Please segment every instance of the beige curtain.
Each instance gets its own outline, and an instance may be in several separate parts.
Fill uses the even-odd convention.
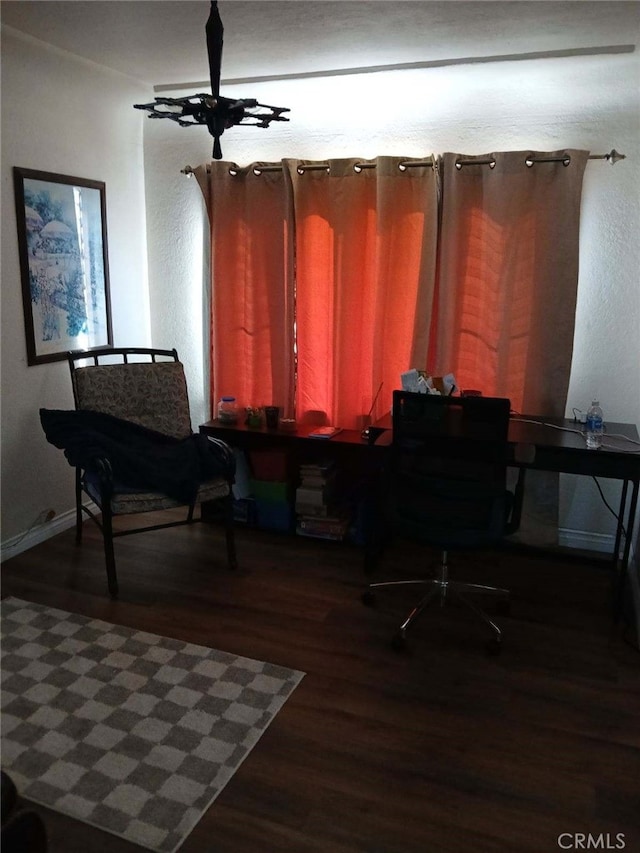
[[[296,416],[300,421],[321,420],[346,428],[358,427],[360,416],[371,413],[373,420],[390,410],[393,389],[400,387],[400,373],[411,367],[425,368],[435,275],[438,200],[437,175],[431,165],[404,166],[402,157],[381,157],[364,163],[356,159],[330,160],[323,164],[298,160],[284,160],[295,211],[297,380],[296,387]]]
[[[342,159],[322,163],[294,160],[239,168],[220,161],[195,170],[211,219],[212,255],[211,377],[213,403],[221,394],[234,394],[242,405],[281,404],[284,416],[321,419],[349,429],[370,409],[381,385],[383,389],[371,414],[374,419],[387,411],[401,372],[411,367],[425,368],[435,375],[453,371],[460,389],[479,388],[485,395],[508,396],[515,411],[525,414],[564,415],[572,355],[577,284],[580,198],[588,151],[571,150],[550,152],[506,152],[472,157],[448,152],[441,159],[441,221],[438,229],[438,179],[431,166],[402,167],[402,158]],[[556,530],[557,486],[556,480],[537,494],[531,481],[526,492],[547,512],[538,527]]]
[[[517,413],[564,417],[571,366],[578,274],[580,202],[587,151],[567,150],[550,152],[506,152],[471,157],[453,153],[443,155],[442,222],[440,234],[440,271],[430,361],[436,372],[453,371],[461,388],[475,388],[487,395],[508,397]],[[544,543],[557,540],[558,476],[529,472],[521,537],[530,541]],[[461,165],[459,161],[488,160],[494,165]],[[534,162],[557,157],[559,162]]]
[[[271,169],[268,164],[256,163],[240,168],[231,163],[220,161],[196,168],[195,173],[206,203],[211,229],[211,402],[213,408],[221,395],[234,395],[240,406],[279,405],[285,417],[292,417],[294,404],[294,302],[292,230],[288,191],[280,164]]]
[[[440,232],[440,265],[436,320],[430,355],[435,372],[454,371],[460,388],[478,388],[486,395],[508,396],[516,412],[564,416],[572,355],[577,288],[580,208],[583,175],[589,152],[570,150],[551,152],[503,152],[473,158],[449,152],[443,156],[442,221]],[[455,165],[468,160],[489,160],[496,165]],[[560,162],[533,162],[529,159],[560,158]]]

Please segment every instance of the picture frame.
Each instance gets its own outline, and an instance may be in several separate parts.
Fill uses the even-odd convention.
[[[17,167],[13,171],[27,356],[28,366],[66,359],[68,351],[87,351],[113,345],[108,265],[105,182]]]

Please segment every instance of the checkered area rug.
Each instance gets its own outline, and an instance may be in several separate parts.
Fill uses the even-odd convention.
[[[1,603],[2,637],[2,764],[24,797],[156,851],[176,851],[240,765],[305,674],[301,672],[120,626],[9,597]]]

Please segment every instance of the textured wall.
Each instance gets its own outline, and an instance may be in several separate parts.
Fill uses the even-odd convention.
[[[146,344],[150,339],[146,260],[146,242],[143,175],[142,121],[130,104],[147,97],[149,93],[121,75],[105,70],[2,28],[2,265],[1,270],[2,330],[2,543],[28,530],[40,512],[52,508],[59,516],[73,507],[73,471],[60,452],[47,443],[37,417],[39,408],[71,408],[73,404],[68,368],[64,361],[27,367],[16,229],[12,167],[16,166],[104,181],[106,185],[108,241],[114,338],[116,344]]]
[[[589,163],[584,183],[577,324],[568,407],[587,408],[594,394],[599,397],[607,419],[640,423],[640,305],[638,232],[640,223],[640,101],[638,87],[640,60],[637,54],[532,60],[236,86],[221,93],[230,96],[253,96],[264,102],[291,108],[291,121],[268,129],[232,128],[221,139],[225,159],[243,164],[258,160],[276,160],[286,156],[310,158],[391,154],[418,156],[447,151],[478,154],[495,150],[551,150],[566,146],[604,153],[615,147],[628,158],[614,166],[600,161]],[[145,128],[145,157],[153,337],[188,352],[191,389],[206,389],[206,366],[197,358],[206,319],[202,309],[201,228],[203,209],[198,186],[179,172],[187,164],[194,166],[211,159],[211,140],[204,128],[181,129],[172,123],[147,121]],[[561,526],[567,529],[565,540],[578,545],[583,534],[597,548],[599,534],[610,534],[614,523],[590,480],[562,477]],[[617,484],[604,482],[605,494],[615,503],[620,490]],[[205,390],[195,404],[208,416]]]

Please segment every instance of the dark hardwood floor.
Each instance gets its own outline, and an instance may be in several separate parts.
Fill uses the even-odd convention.
[[[2,593],[303,670],[308,673],[250,755],[180,849],[186,853],[557,853],[560,833],[605,834],[599,848],[612,849],[622,832],[626,850],[640,850],[640,655],[610,618],[610,581],[607,571],[590,563],[501,553],[456,559],[451,576],[508,586],[512,591],[512,616],[502,619],[506,644],[500,658],[484,654],[485,627],[458,609],[430,610],[413,633],[407,653],[392,652],[388,642],[416,591],[382,594],[375,609],[363,607],[360,597],[366,583],[359,550],[352,546],[247,530],[238,530],[239,570],[227,570],[221,530],[203,524],[122,538],[115,542],[121,593],[118,601],[108,598],[99,533],[87,522],[84,545],[76,547],[71,529],[6,562],[2,568]],[[133,853],[140,848],[48,810],[38,809],[46,820],[52,853]],[[419,574],[432,556],[400,543],[386,557],[376,577]]]

